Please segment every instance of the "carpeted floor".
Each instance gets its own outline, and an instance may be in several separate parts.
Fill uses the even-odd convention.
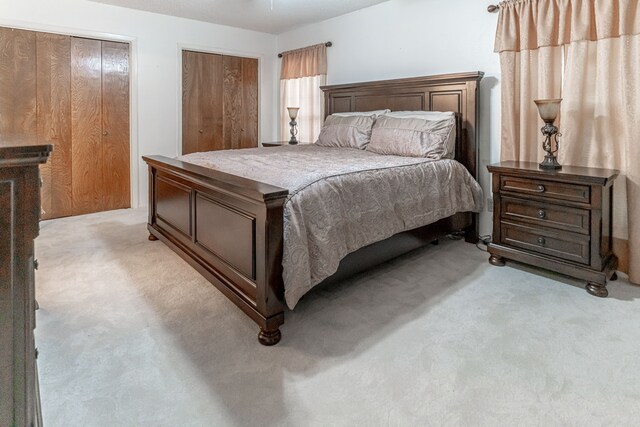
[[[640,290],[622,279],[609,285],[610,298],[599,299],[587,294],[578,282],[520,266],[497,268],[487,264],[487,254],[464,242],[447,241],[414,252],[343,283],[312,291],[286,318],[281,344],[267,349],[257,342],[258,328],[210,284],[160,242],[147,241],[145,209],[116,211],[45,222],[35,246],[41,267],[37,273],[37,340],[44,421],[46,426],[440,426],[561,426],[637,425],[640,418]]]

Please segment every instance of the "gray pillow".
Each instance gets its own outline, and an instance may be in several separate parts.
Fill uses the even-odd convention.
[[[435,120],[413,117],[392,117],[385,115],[378,117],[373,127],[370,143],[366,150],[379,154],[394,155],[410,157],[423,157],[436,160],[447,158],[453,158],[455,153],[455,116],[453,114]]]
[[[345,116],[331,115],[326,118],[322,128],[316,145],[328,147],[338,147],[364,149],[369,144],[371,136],[372,128],[375,118],[371,116],[360,115],[356,116]]]

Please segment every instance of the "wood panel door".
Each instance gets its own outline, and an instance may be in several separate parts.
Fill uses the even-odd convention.
[[[0,27],[0,137],[3,143],[35,143],[37,139],[36,89],[36,36],[35,32]]]
[[[101,56],[102,42],[98,40],[71,37],[71,99],[72,153],[72,183],[73,213],[79,215],[103,210],[103,191],[104,185],[103,176],[102,143],[102,85]]]
[[[258,64],[257,59],[228,56],[224,56],[224,83],[223,87],[224,109],[223,115],[224,131],[224,149],[230,149],[256,147],[258,135],[258,106],[257,102],[258,88]]]
[[[130,207],[130,141],[129,82],[129,45],[125,43],[102,41],[102,137],[103,185],[103,210],[110,210]]]
[[[222,94],[223,82],[223,56],[187,51],[183,51],[183,122],[182,126],[183,132],[183,154],[223,149],[223,98]]]
[[[129,44],[0,27],[0,138],[3,142],[53,144],[52,160],[41,168],[41,182],[42,217],[46,219],[130,207],[129,85]]]
[[[130,155],[129,132],[129,87],[128,44],[123,43],[71,37],[71,112],[72,142],[72,181],[73,215],[130,207]]]
[[[183,101],[182,150],[183,154],[195,152],[239,148],[258,147],[258,63],[257,59],[188,51],[183,51]]]
[[[40,166],[42,184],[41,191],[42,217],[46,219],[56,217],[68,216],[73,214],[72,188],[71,109],[71,98],[70,94],[71,76],[70,51],[71,45],[69,36],[46,33],[36,33],[37,61],[37,138],[39,143],[52,145],[53,149],[49,162]]]

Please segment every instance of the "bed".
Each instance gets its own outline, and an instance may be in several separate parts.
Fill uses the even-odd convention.
[[[428,225],[413,227],[410,219],[401,219],[405,226],[382,227],[379,234],[374,226],[357,239],[357,245],[344,244],[337,257],[315,252],[307,258],[323,258],[317,265],[329,267],[320,273],[312,269],[313,281],[305,283],[306,272],[296,275],[302,269],[290,267],[291,259],[298,259],[289,248],[298,242],[290,229],[292,199],[297,196],[299,187],[307,187],[320,181],[303,175],[291,195],[283,178],[264,167],[265,176],[250,171],[260,169],[260,162],[274,162],[274,168],[284,167],[275,163],[277,158],[295,158],[294,165],[306,156],[332,156],[325,150],[310,146],[241,150],[211,158],[203,154],[181,159],[153,156],[143,157],[149,168],[149,210],[148,227],[150,240],[160,239],[204,276],[259,326],[258,341],[265,346],[279,343],[287,301],[291,307],[316,283],[337,280],[407,252],[453,232],[463,232],[467,242],[477,242],[477,214],[468,211],[456,212],[443,206]],[[342,149],[345,168],[329,174],[328,180],[348,173],[367,174],[367,179],[382,179],[398,166],[410,173],[430,176],[429,181],[437,181],[437,169],[445,169],[444,175],[465,175],[477,179],[478,133],[478,84],[484,73],[472,72],[322,87],[325,97],[325,115],[344,112],[387,109],[396,110],[453,111],[458,118],[455,145],[455,158],[436,167],[418,162],[374,159],[362,153],[345,154],[350,150]],[[357,171],[358,162],[367,162],[368,171]],[[361,187],[352,194],[360,194],[367,188],[360,182]],[[404,211],[410,211],[413,205],[407,205]]]

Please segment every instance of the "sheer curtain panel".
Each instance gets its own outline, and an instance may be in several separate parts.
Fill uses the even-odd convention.
[[[501,55],[502,117],[501,158],[505,160],[539,161],[542,157],[540,128],[543,124],[536,111],[533,99],[563,97],[558,127],[563,134],[559,156],[560,164],[619,169],[622,175],[614,184],[614,251],[620,259],[620,270],[627,271],[633,284],[640,282],[640,167],[640,66],[640,0],[510,0],[501,3],[494,50]]]
[[[283,140],[288,140],[290,136],[289,129],[289,117],[287,107],[300,107],[297,120],[298,126],[298,140],[302,143],[312,143],[316,141],[322,125],[324,112],[324,97],[320,87],[326,83],[327,65],[325,44],[316,45],[283,53],[281,68],[280,99],[280,108],[281,136]]]

